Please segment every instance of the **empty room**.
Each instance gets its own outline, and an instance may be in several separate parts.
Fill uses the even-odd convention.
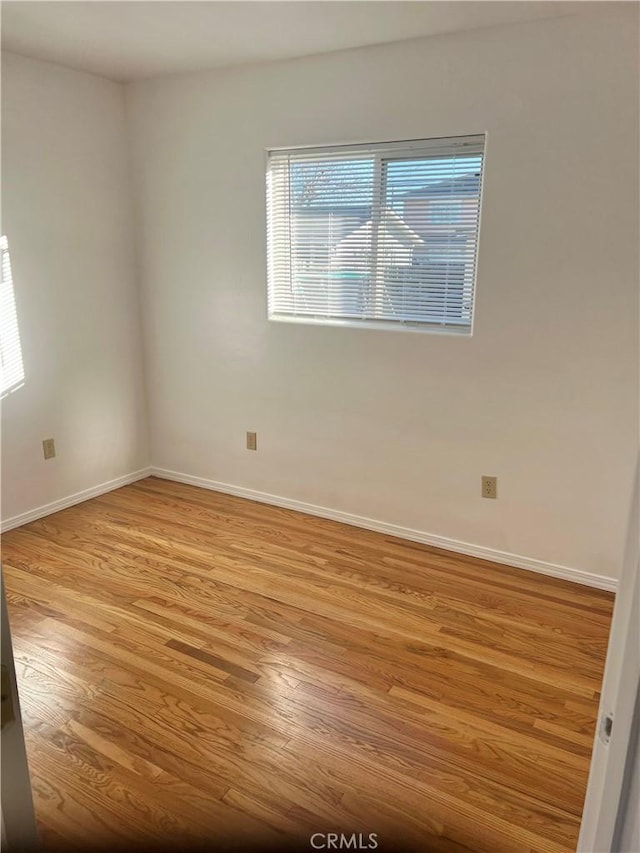
[[[638,528],[639,367],[638,4],[634,2],[389,2],[385,0],[261,2],[17,2],[2,2],[2,622],[2,832],[7,851],[368,850],[449,853],[638,853]]]

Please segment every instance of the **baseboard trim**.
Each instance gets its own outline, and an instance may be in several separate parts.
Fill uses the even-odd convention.
[[[617,590],[617,579],[594,574],[577,569],[461,541],[301,501],[178,472],[151,466],[114,479],[7,519],[0,522],[0,529],[3,533],[54,513],[150,476],[161,478],[288,509],[362,528],[458,553],[543,574],[549,576],[612,592]]]
[[[578,569],[510,553],[372,519],[284,497],[152,466],[147,475],[194,486],[284,508],[289,509],[412,541],[514,567],[604,590],[615,592],[617,588],[617,579],[594,574]]]
[[[0,531],[3,533],[77,504],[127,485],[150,476],[151,468],[145,468],[103,483],[41,506],[26,512],[9,518],[0,522]]]

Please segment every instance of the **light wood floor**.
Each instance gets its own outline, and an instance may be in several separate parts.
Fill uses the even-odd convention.
[[[36,810],[43,838],[53,848],[68,850],[97,840],[199,838],[301,839],[301,849],[310,850],[309,835],[319,832],[376,833],[379,851],[396,849],[400,839],[417,850],[558,853],[575,849],[587,776],[613,597],[606,593],[272,507],[151,478],[14,530],[3,537],[3,560]]]

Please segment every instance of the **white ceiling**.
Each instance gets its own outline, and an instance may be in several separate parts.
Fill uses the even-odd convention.
[[[191,2],[187,0],[122,0],[25,2],[21,0],[2,2],[2,48],[35,58],[44,59],[120,81],[262,61],[289,58],[449,32],[519,22],[574,13],[602,5],[595,2],[513,1],[419,0],[338,0],[281,2],[273,0],[236,0]]]

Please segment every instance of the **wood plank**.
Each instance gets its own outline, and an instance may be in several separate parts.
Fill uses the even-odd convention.
[[[4,534],[3,560],[37,814],[46,847],[80,849],[97,840],[111,844],[205,838],[299,844],[305,851],[312,831],[377,832],[386,843],[442,853],[566,853],[576,846],[613,602],[612,594],[281,509],[152,477]]]

